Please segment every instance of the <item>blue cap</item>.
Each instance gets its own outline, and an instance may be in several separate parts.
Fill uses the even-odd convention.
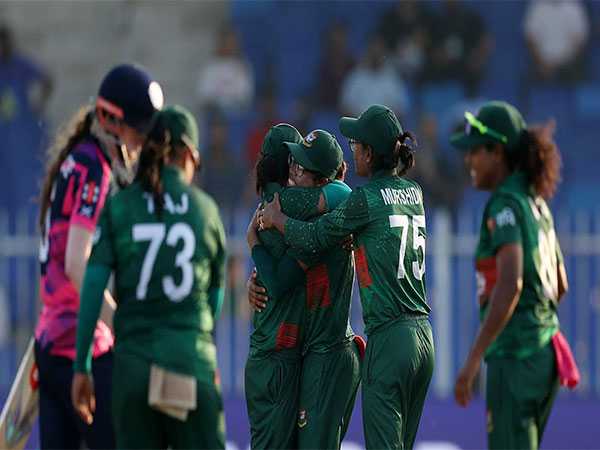
[[[140,66],[129,64],[121,64],[112,68],[104,78],[100,86],[95,106],[112,114],[130,126],[144,133],[148,131],[152,125],[155,113],[163,107],[164,99],[161,86]]]

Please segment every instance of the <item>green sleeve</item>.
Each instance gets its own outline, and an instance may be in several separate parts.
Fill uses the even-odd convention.
[[[112,231],[111,208],[111,197],[108,197],[95,229],[92,242],[92,249],[88,264],[98,264],[113,267],[116,260],[115,257],[113,248],[111,235]]]
[[[315,217],[319,214],[318,208],[320,199],[322,192],[322,188],[311,188],[289,187],[283,188],[278,185],[270,183],[266,188],[263,197],[263,201],[272,201],[274,193],[279,193],[282,210],[288,216],[302,220],[308,220]],[[288,250],[288,247],[283,236],[275,230],[265,230],[259,232],[259,238],[262,244],[266,246],[270,254],[277,259],[282,259]],[[315,264],[314,256],[298,250],[293,250],[290,256],[310,266]]]
[[[296,260],[287,255],[279,260],[270,255],[266,248],[261,245],[255,245],[252,250],[252,258],[256,266],[257,271],[261,281],[266,289],[269,296],[277,299],[282,298],[289,291],[305,282],[305,273],[299,265]]]
[[[215,321],[220,317],[221,312],[224,300],[224,287],[213,287],[209,288],[208,297],[208,302]]]
[[[76,340],[76,358],[74,364],[74,368],[75,372],[91,373],[92,348],[91,347],[104,296],[104,290],[109,280],[112,269],[108,266],[100,264],[88,264],[85,272],[83,284],[80,297],[80,308],[78,318],[78,322]]]
[[[315,253],[331,248],[340,243],[348,236],[359,231],[368,225],[370,218],[367,201],[364,191],[359,187],[337,208],[331,212],[320,217],[317,221],[310,223],[288,218],[284,232],[287,243],[293,247]]]
[[[208,301],[215,321],[220,315],[224,299],[224,294],[226,271],[226,262],[227,258],[226,251],[226,240],[224,227],[217,211],[216,210],[214,224],[214,238],[217,244],[217,251],[211,263],[211,279],[208,294]]]
[[[301,220],[306,220],[319,214],[319,203],[322,192],[321,188],[314,187],[310,188],[302,187],[288,187],[280,191],[280,202],[282,210],[285,214]]]
[[[350,187],[343,182],[336,180],[332,182],[325,185],[322,189],[325,199],[327,211],[331,211],[338,207],[343,201],[347,199],[352,191]]]
[[[520,214],[520,210],[517,204],[512,200],[505,196],[498,196],[491,201],[488,210],[487,219],[490,232],[491,242],[492,247],[495,253],[503,245],[516,243],[518,244],[522,242],[522,233],[520,224],[522,221]]]

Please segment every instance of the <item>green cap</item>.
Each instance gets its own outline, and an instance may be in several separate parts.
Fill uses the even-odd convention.
[[[454,134],[450,140],[452,145],[462,150],[468,150],[481,145],[499,143],[504,144],[507,151],[514,151],[518,149],[520,145],[522,134],[526,130],[527,125],[521,114],[514,106],[502,101],[491,101],[484,104],[475,116],[469,112],[465,112],[465,130]]]
[[[197,123],[192,113],[181,105],[173,105],[163,108],[159,113],[159,117],[163,122],[166,129],[170,132],[172,141],[176,144],[182,143],[191,149],[195,157],[198,156],[199,138],[199,133]]]
[[[356,140],[371,146],[376,153],[381,154],[386,154],[391,152],[395,147],[396,140],[404,132],[396,116],[391,109],[383,105],[372,105],[357,118],[346,117],[342,117],[339,122],[340,131],[347,138]]]
[[[270,128],[263,140],[261,150],[261,154],[264,156],[270,155],[277,159],[281,159],[287,163],[288,150],[284,143],[289,142],[298,143],[302,142],[302,137],[296,128],[289,124],[281,123]]]
[[[311,132],[299,143],[287,142],[285,144],[296,161],[307,170],[317,173],[331,180],[335,179],[337,172],[343,161],[343,154],[340,146],[335,137],[326,131],[318,129]]]

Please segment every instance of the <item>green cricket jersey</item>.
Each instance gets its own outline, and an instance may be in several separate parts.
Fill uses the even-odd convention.
[[[89,265],[98,264],[111,267],[115,274],[116,297],[118,304],[114,319],[116,342],[115,352],[133,354],[171,370],[200,377],[206,373],[207,382],[213,383],[212,373],[216,368],[216,351],[212,338],[214,323],[213,313],[208,302],[209,290],[224,287],[225,255],[225,234],[216,204],[208,195],[184,182],[178,169],[165,166],[162,175],[165,202],[161,217],[157,216],[151,195],[144,192],[140,184],[136,182],[107,201],[98,224]]]
[[[332,212],[323,216],[312,224],[288,218],[285,229],[286,240],[290,245],[316,253],[339,244],[347,235],[354,234],[355,258],[365,325],[365,331],[368,335],[381,326],[408,314],[429,315],[430,309],[426,301],[424,253],[425,249],[426,230],[421,188],[417,183],[403,178],[380,172],[372,177],[366,185],[353,191],[348,199]]]
[[[271,298],[264,311],[254,316],[254,331],[251,337],[251,355],[277,350],[292,349],[295,354],[308,351],[324,351],[354,336],[348,322],[353,275],[352,259],[349,252],[342,248],[332,250],[326,255],[313,253],[291,248],[286,245],[282,235],[274,230],[268,230],[259,233],[262,243],[276,261],[280,261],[283,255],[301,261],[309,267],[306,272],[306,282],[289,290],[283,298]],[[282,188],[277,185],[269,185],[265,191],[265,199],[271,198],[274,192],[279,192],[282,210],[291,216],[306,220],[316,217],[319,213],[319,202],[321,195],[325,194],[326,208],[333,208],[346,198],[351,191],[343,182],[335,181],[321,188]],[[260,282],[260,270],[258,276]]]
[[[275,351],[283,351],[291,356],[299,357],[301,353],[301,335],[304,322],[304,295],[303,286],[299,286],[289,291],[285,298],[270,298],[264,310],[259,313],[255,313],[253,319],[253,331],[250,337],[250,357],[259,357]],[[275,192],[279,193],[281,205],[286,214],[306,220],[319,214],[318,205],[322,190],[315,188],[283,188],[279,185],[273,183],[266,186],[263,196],[263,200],[271,200]],[[276,259],[285,256],[287,246],[282,236],[274,230],[267,230],[259,232],[260,241]],[[259,270],[257,279],[261,282]]]
[[[322,353],[338,346],[342,343],[350,340],[354,337],[354,333],[349,323],[349,319],[354,275],[354,266],[351,252],[341,245],[320,253],[321,257],[319,262],[307,270],[305,295],[306,313],[303,353],[313,352]],[[322,188],[325,195],[328,211],[333,210],[350,196],[351,190],[347,185],[339,181],[333,181]]]
[[[496,253],[502,245],[516,243],[521,245],[523,250],[523,289],[514,313],[503,331],[486,351],[486,356],[525,358],[545,346],[558,329],[559,324],[556,311],[558,298],[558,266],[562,261],[562,253],[555,233],[552,215],[545,201],[530,191],[525,174],[517,172],[510,176],[500,185],[487,202],[481,226],[480,237],[476,252],[476,266],[478,285],[478,296],[481,307],[481,319],[487,314],[489,297],[497,280]]]

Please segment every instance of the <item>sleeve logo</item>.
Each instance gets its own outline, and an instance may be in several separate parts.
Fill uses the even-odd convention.
[[[502,226],[512,225],[512,226],[516,225],[516,221],[514,213],[512,209],[507,206],[496,215],[496,223],[498,227],[504,227]]]

